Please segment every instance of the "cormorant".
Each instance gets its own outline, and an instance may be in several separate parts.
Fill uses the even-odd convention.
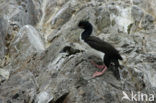
[[[81,29],[85,29],[84,30],[81,35],[81,39],[86,43],[92,48],[105,54],[103,58],[104,64],[106,65],[98,65],[93,62],[91,63],[93,64],[97,67],[101,69],[104,69],[100,72],[96,71],[93,75],[93,77],[99,76],[103,74],[110,65],[110,64],[112,61],[115,65],[114,75],[118,78],[116,79],[120,79],[120,77],[118,67],[120,67],[119,61],[117,60],[122,60],[122,58],[117,50],[110,44],[94,36],[91,36],[91,35],[93,28],[91,24],[92,23],[90,23],[87,21],[80,21],[78,24],[78,25]]]

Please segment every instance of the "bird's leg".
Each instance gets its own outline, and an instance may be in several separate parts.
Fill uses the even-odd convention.
[[[100,72],[96,71],[93,75],[93,77],[102,76],[100,75],[104,74],[105,70],[106,72],[107,67],[105,66],[103,70]]]
[[[92,64],[98,68],[101,69],[102,69],[106,66],[103,64],[104,65],[99,65],[97,64],[93,61],[91,61],[91,65]]]

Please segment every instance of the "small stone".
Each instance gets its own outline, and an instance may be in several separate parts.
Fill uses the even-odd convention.
[[[10,75],[10,72],[8,70],[0,69],[0,83],[2,79],[3,80],[8,80]]]
[[[80,89],[79,93],[80,95],[84,95],[85,93],[85,91],[84,90]]]

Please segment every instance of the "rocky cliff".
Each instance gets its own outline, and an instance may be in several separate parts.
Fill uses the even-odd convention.
[[[0,103],[128,103],[137,102],[144,103],[152,101],[156,103],[156,43],[156,0],[1,0],[0,5]],[[116,47],[120,52],[124,60],[120,62],[123,68],[119,69],[121,80],[117,80],[111,71],[112,66],[107,70],[103,76],[92,78],[92,74],[98,69],[90,63],[91,60],[102,63],[101,59],[83,47],[83,45],[80,41],[80,35],[83,31],[76,26],[80,20],[87,20],[91,22],[94,28],[92,35],[94,35],[108,42]],[[129,97],[129,100],[122,98],[126,93]],[[136,94],[135,98],[131,97],[132,93]],[[68,50],[61,52],[64,48],[68,48]],[[148,94],[142,98],[142,94]]]

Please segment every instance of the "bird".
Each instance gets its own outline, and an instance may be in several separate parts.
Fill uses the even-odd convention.
[[[81,33],[80,40],[81,38],[84,42],[85,43],[90,47],[97,51],[101,52],[105,54],[103,58],[103,63],[104,63],[103,65],[99,65],[93,62],[90,62],[98,68],[102,69],[102,71],[100,72],[96,71],[93,75],[93,77],[95,77],[103,75],[104,73],[109,67],[111,63],[114,63],[115,65],[114,75],[118,78],[116,79],[120,79],[120,77],[118,67],[121,67],[118,60],[123,60],[123,59],[119,53],[120,52],[116,49],[109,43],[100,39],[100,38],[91,35],[93,30],[93,26],[92,25],[89,21],[85,20],[81,20],[78,24],[78,26],[80,29],[84,29],[85,30]]]
[[[79,53],[84,52],[81,50],[73,48],[70,46],[66,46],[59,52],[62,53],[66,52],[68,54],[65,56],[68,56]]]

